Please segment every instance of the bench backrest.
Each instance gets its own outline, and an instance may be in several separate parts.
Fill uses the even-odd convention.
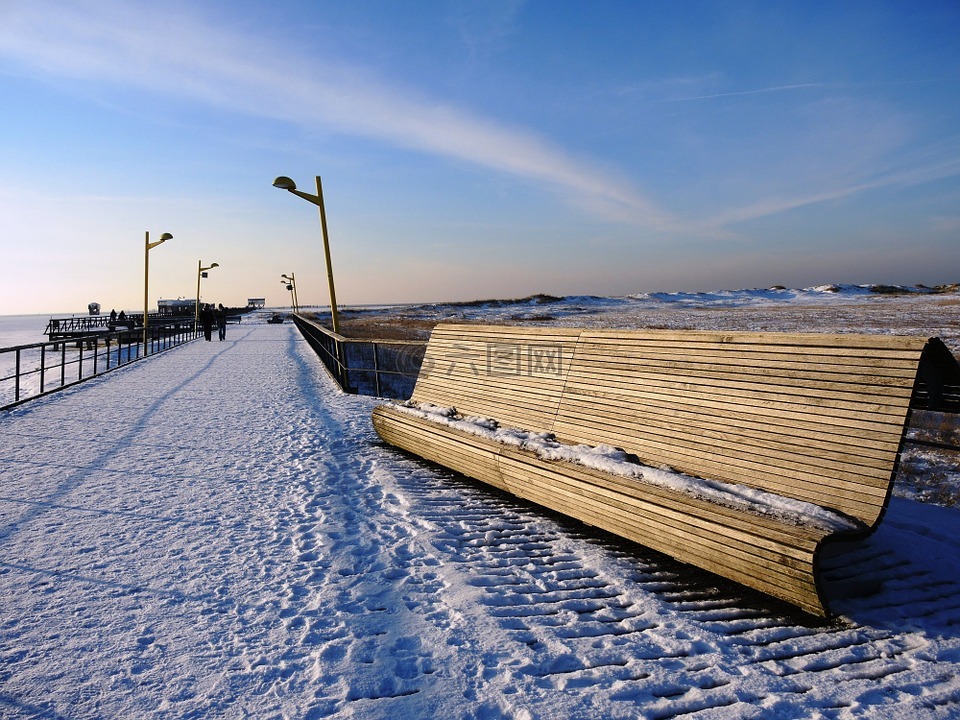
[[[504,426],[537,431],[551,431],[557,415],[561,395],[580,329],[440,324],[432,331],[412,398],[415,401],[455,407],[464,415],[494,418]]]
[[[691,475],[746,485],[844,512],[872,527],[885,507],[903,436],[924,339],[849,335],[643,331],[586,331],[581,336],[554,431],[559,439],[574,442],[613,444],[637,455],[645,464],[666,465]]]
[[[668,466],[694,476],[742,484],[838,510],[873,526],[886,505],[908,416],[910,400],[926,339],[889,336],[636,330],[596,330],[460,325],[440,325],[433,331],[413,400],[456,407],[462,414],[495,418],[501,425],[554,433],[563,443],[610,444],[636,455],[643,464]]]

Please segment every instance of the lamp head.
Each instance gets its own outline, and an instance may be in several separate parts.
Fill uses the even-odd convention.
[[[211,269],[214,268],[219,267],[219,264],[215,262],[213,263],[212,263],[210,267]]]
[[[163,233],[157,242],[161,243],[173,238],[173,235],[169,233]]]
[[[290,191],[296,190],[296,184],[291,178],[284,176],[278,176],[273,182],[273,186],[282,189]]]

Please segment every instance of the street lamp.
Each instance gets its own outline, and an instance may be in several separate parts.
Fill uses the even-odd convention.
[[[151,243],[149,239],[149,230],[145,235],[144,289],[143,337],[144,355],[148,355],[148,292],[149,270],[149,251],[169,239],[173,237],[171,233],[163,233],[158,241]]]
[[[339,319],[330,254],[321,180],[320,176],[316,176],[317,195],[314,195],[297,190],[295,182],[288,177],[281,176],[274,179],[273,186],[285,190],[306,200],[319,207],[319,212],[327,273],[331,308],[333,332],[339,334]]]
[[[299,308],[296,284],[295,279],[295,274],[291,273],[288,277],[286,274],[281,274],[282,282],[291,293],[292,303],[295,313],[299,313]]]
[[[199,324],[199,311],[200,285],[201,277],[205,275],[205,271],[209,270],[213,268],[219,267],[219,264],[214,262],[209,267],[202,267],[202,261],[198,260],[197,286],[195,310],[195,335],[200,331],[198,330]]]

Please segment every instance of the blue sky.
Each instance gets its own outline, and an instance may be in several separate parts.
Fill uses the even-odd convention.
[[[437,0],[394,2],[255,1],[0,0],[0,314],[82,312],[89,301],[127,310],[142,307],[144,232],[175,237],[150,253],[150,299],[194,296],[198,261],[221,264],[204,282],[203,299],[235,305],[263,295],[271,306],[290,302],[279,275],[296,272],[301,305],[328,302],[317,208],[270,185],[274,177],[287,174],[308,192],[321,174],[340,304],[461,300],[546,293],[616,295],[644,292],[873,282],[936,284],[960,280],[960,3],[950,2],[680,2]]]

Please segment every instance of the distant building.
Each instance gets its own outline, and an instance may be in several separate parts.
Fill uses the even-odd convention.
[[[247,307],[251,309],[263,309],[265,306],[265,298],[248,298]]]
[[[158,311],[160,315],[179,316],[194,315],[196,307],[196,301],[193,299],[180,299],[170,300],[160,299],[158,302]]]

